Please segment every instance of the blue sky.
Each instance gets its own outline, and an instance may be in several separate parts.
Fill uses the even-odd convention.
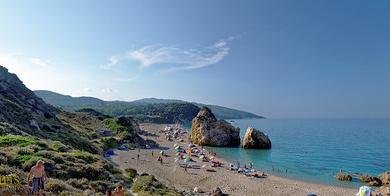
[[[16,73],[30,89],[45,89],[75,96],[93,96],[108,100],[132,100],[145,97],[172,98],[221,105],[245,110],[273,118],[323,118],[390,117],[390,2],[385,0],[371,1],[314,1],[310,0],[284,1],[221,1],[171,1],[20,1],[0,1],[0,64]]]

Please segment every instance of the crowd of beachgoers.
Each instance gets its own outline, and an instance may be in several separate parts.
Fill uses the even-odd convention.
[[[211,190],[218,188],[228,195],[333,195],[355,195],[358,190],[351,188],[333,186],[304,182],[296,180],[283,178],[257,170],[260,167],[256,166],[256,168],[250,163],[229,162],[220,157],[209,148],[193,144],[188,141],[188,131],[178,126],[174,125],[141,124],[141,129],[153,133],[145,139],[155,140],[159,147],[157,148],[148,148],[125,151],[126,150],[115,150],[116,155],[111,157],[112,161],[118,165],[122,169],[132,168],[141,173],[147,173],[155,176],[159,181],[184,193],[189,193],[203,195],[209,194]]]

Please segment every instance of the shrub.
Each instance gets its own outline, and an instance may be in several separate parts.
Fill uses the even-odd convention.
[[[133,180],[137,175],[137,170],[130,168],[128,168],[124,170],[126,171],[126,172],[130,181],[134,181]]]
[[[28,171],[32,168],[31,167],[35,165],[38,160],[42,160],[46,162],[47,160],[42,157],[38,156],[27,155],[23,155],[19,158],[22,159],[23,159],[24,162],[22,163],[21,164],[24,171]],[[18,157],[17,158],[18,160]]]
[[[83,151],[74,151],[76,152],[72,152],[71,155],[79,159],[81,159],[85,161],[90,164],[93,163],[99,159],[94,155],[93,155],[90,153]]]
[[[16,149],[16,153],[20,155],[30,155],[34,153],[34,150],[30,148],[26,147],[19,147]]]
[[[106,181],[99,180],[97,181],[92,181],[91,180],[90,185],[95,191],[100,192],[104,192],[109,189],[112,190],[116,187],[111,183]]]
[[[104,150],[113,149],[111,148],[116,148],[118,147],[118,143],[116,139],[112,137],[106,137],[108,138],[104,138],[100,141],[102,141],[102,147]]]
[[[66,191],[73,192],[78,192],[80,191],[71,186],[67,184],[60,180],[52,178],[49,178],[46,184],[46,191],[53,193],[57,195],[58,195],[62,192]]]
[[[90,183],[88,179],[84,178],[79,179],[73,178],[68,180],[67,179],[67,183],[72,186],[79,189],[83,190],[88,189],[89,185],[89,183]]]
[[[147,176],[142,176],[138,177],[134,183],[132,188],[133,192],[137,193],[137,195],[141,196],[160,195],[181,195],[174,190],[175,189],[170,189],[156,180],[154,176],[150,175],[145,175]]]
[[[70,149],[69,148],[65,146],[65,145],[58,141],[54,141],[51,145],[51,147],[54,151],[61,152],[66,152]]]
[[[18,135],[7,135],[3,136],[0,136],[0,147],[14,146],[25,147],[29,145],[37,144],[39,143],[35,140],[31,139],[31,138]]]
[[[40,151],[34,154],[37,156],[41,156],[45,158],[53,160],[56,163],[64,163],[63,157],[58,153],[53,151],[43,150],[44,151]]]
[[[0,165],[3,164],[8,164],[8,161],[7,157],[6,157],[2,155],[0,155]]]

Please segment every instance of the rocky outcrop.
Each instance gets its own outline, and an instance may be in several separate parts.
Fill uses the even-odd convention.
[[[196,117],[192,121],[192,130],[190,136],[190,141],[196,144],[206,146],[236,146],[240,144],[239,129],[234,127],[226,121],[222,120],[217,120],[216,118],[209,108],[205,107],[199,111]]]
[[[242,142],[242,147],[248,149],[270,149],[272,145],[270,140],[266,134],[254,128],[250,127],[247,129]]]
[[[343,172],[339,172],[336,176],[336,179],[342,181],[352,181],[352,176]]]
[[[94,153],[97,153],[96,148],[85,139],[79,135],[79,132],[75,131],[72,127],[65,123],[63,123],[56,117],[60,110],[52,106],[47,104],[24,85],[22,81],[15,74],[11,73],[4,67],[0,66],[0,121],[3,124],[0,129],[4,129],[4,123],[7,127],[11,126],[16,131],[1,131],[1,133],[6,133],[28,135],[35,136],[35,137],[60,141],[65,144],[72,146],[78,149]]]
[[[390,171],[386,171],[379,175],[380,180],[381,180],[383,185],[390,185]]]
[[[380,186],[382,185],[382,181],[377,177],[373,176],[363,175],[364,176],[360,176],[359,179],[363,182],[369,184],[371,186]]]

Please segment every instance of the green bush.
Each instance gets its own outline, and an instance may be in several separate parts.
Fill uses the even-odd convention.
[[[49,192],[53,193],[57,195],[58,195],[62,192],[66,191],[71,192],[80,192],[80,191],[71,186],[60,180],[52,178],[49,178],[46,184],[46,191]]]
[[[64,160],[62,156],[58,153],[53,151],[43,150],[41,151],[40,151],[34,154],[35,156],[39,156],[49,159],[53,160],[54,162],[60,164],[60,163],[64,163]]]
[[[47,159],[42,158],[44,157],[36,156],[27,155],[23,155],[21,156],[26,156],[22,158],[27,159],[22,163],[22,167],[24,171],[28,171],[32,168],[31,167],[35,165],[38,160],[48,161],[47,160]],[[27,157],[30,156],[29,158]]]
[[[0,147],[17,146],[21,147],[25,147],[29,145],[37,144],[39,143],[35,140],[28,137],[26,137],[18,135],[6,135],[4,136],[0,136]]]
[[[102,144],[102,148],[105,150],[116,148],[118,147],[118,143],[116,139],[112,137],[107,137],[105,138],[104,138],[101,140]]]
[[[115,186],[113,183],[105,181],[99,180],[97,181],[92,181],[91,180],[90,185],[95,191],[100,192],[104,192],[109,189],[112,190],[116,187]]]
[[[161,195],[170,195],[175,196],[180,194],[173,189],[170,189],[155,179],[155,177],[151,175],[147,175],[145,176],[141,176],[136,179],[136,180],[133,184],[132,190],[140,196]]]
[[[30,155],[34,153],[34,150],[30,148],[26,147],[19,147],[17,148],[16,149],[16,153],[20,155]]]
[[[61,152],[67,152],[69,148],[65,146],[65,145],[58,141],[54,141],[53,143],[52,141],[51,147],[54,151]]]
[[[84,178],[79,179],[73,178],[66,181],[69,185],[70,185],[76,188],[83,190],[88,189],[89,185],[89,183],[90,183],[88,179]]]
[[[99,159],[94,155],[93,155],[90,153],[83,151],[75,151],[71,153],[69,153],[73,156],[79,159],[81,159],[85,161],[90,164],[93,163]]]
[[[128,168],[124,170],[126,171],[126,172],[130,181],[134,181],[133,180],[137,175],[137,170],[130,168]]]

